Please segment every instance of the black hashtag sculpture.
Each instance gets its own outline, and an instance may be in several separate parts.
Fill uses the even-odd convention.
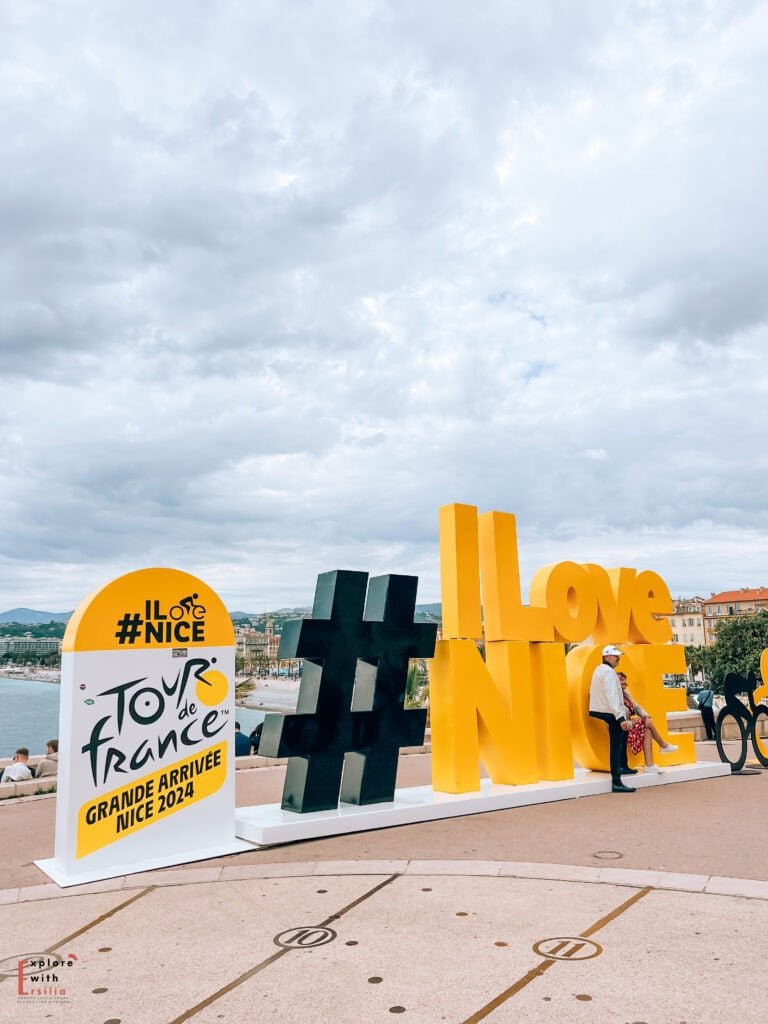
[[[426,709],[405,710],[404,705],[409,659],[433,656],[437,625],[413,623],[418,577],[391,575],[372,578],[366,595],[367,573],[341,570],[318,575],[312,618],[286,622],[277,658],[305,658],[296,715],[267,714],[258,753],[270,757],[289,758],[281,808],[302,813],[336,808],[339,802],[369,804],[393,800],[400,747],[423,744],[426,722]]]

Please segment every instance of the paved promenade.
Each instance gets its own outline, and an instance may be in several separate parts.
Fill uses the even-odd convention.
[[[768,926],[768,777],[763,772],[643,790],[633,795],[608,795],[294,844],[60,891],[31,862],[52,855],[55,797],[0,804],[0,1023],[70,1021],[80,1024],[167,1024],[259,1021],[286,1024],[384,1022],[396,1018],[420,1024],[473,1021],[612,1024],[748,1024],[764,1020],[761,994],[754,989],[755,956]],[[282,786],[283,768],[237,772],[238,805],[275,801]],[[71,958],[42,995],[18,995],[36,986],[18,975],[18,961],[35,955]],[[429,776],[429,756],[402,757],[398,786],[423,784]],[[698,744],[699,758],[714,759],[714,746]]]

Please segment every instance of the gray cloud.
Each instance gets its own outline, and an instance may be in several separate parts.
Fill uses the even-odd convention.
[[[4,8],[0,70],[5,167],[0,193],[0,368],[6,383],[0,452],[0,606],[71,607],[96,584],[132,568],[162,563],[202,574],[234,605],[253,608],[308,600],[316,573],[335,566],[419,573],[424,600],[438,597],[437,506],[455,500],[518,513],[524,573],[556,557],[653,566],[681,593],[760,583],[768,501],[758,419],[767,390],[764,172],[767,14],[759,3],[722,4],[492,3],[473,11],[457,3],[368,2],[332,11],[317,3],[93,5],[71,0],[52,9],[14,2]]]

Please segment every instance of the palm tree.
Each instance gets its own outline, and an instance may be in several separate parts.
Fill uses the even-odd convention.
[[[412,661],[409,665],[406,683],[404,707],[408,708],[425,707],[428,703],[428,693],[429,689],[428,684],[425,680],[421,665],[417,661]]]

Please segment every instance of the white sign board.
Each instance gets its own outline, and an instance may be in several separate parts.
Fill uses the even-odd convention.
[[[69,622],[63,644],[59,739],[60,750],[54,859],[36,862],[57,883],[64,886],[232,853],[248,847],[235,837],[234,732],[234,635],[231,620],[219,597],[200,580],[174,569],[145,569],[121,577],[86,599]]]

